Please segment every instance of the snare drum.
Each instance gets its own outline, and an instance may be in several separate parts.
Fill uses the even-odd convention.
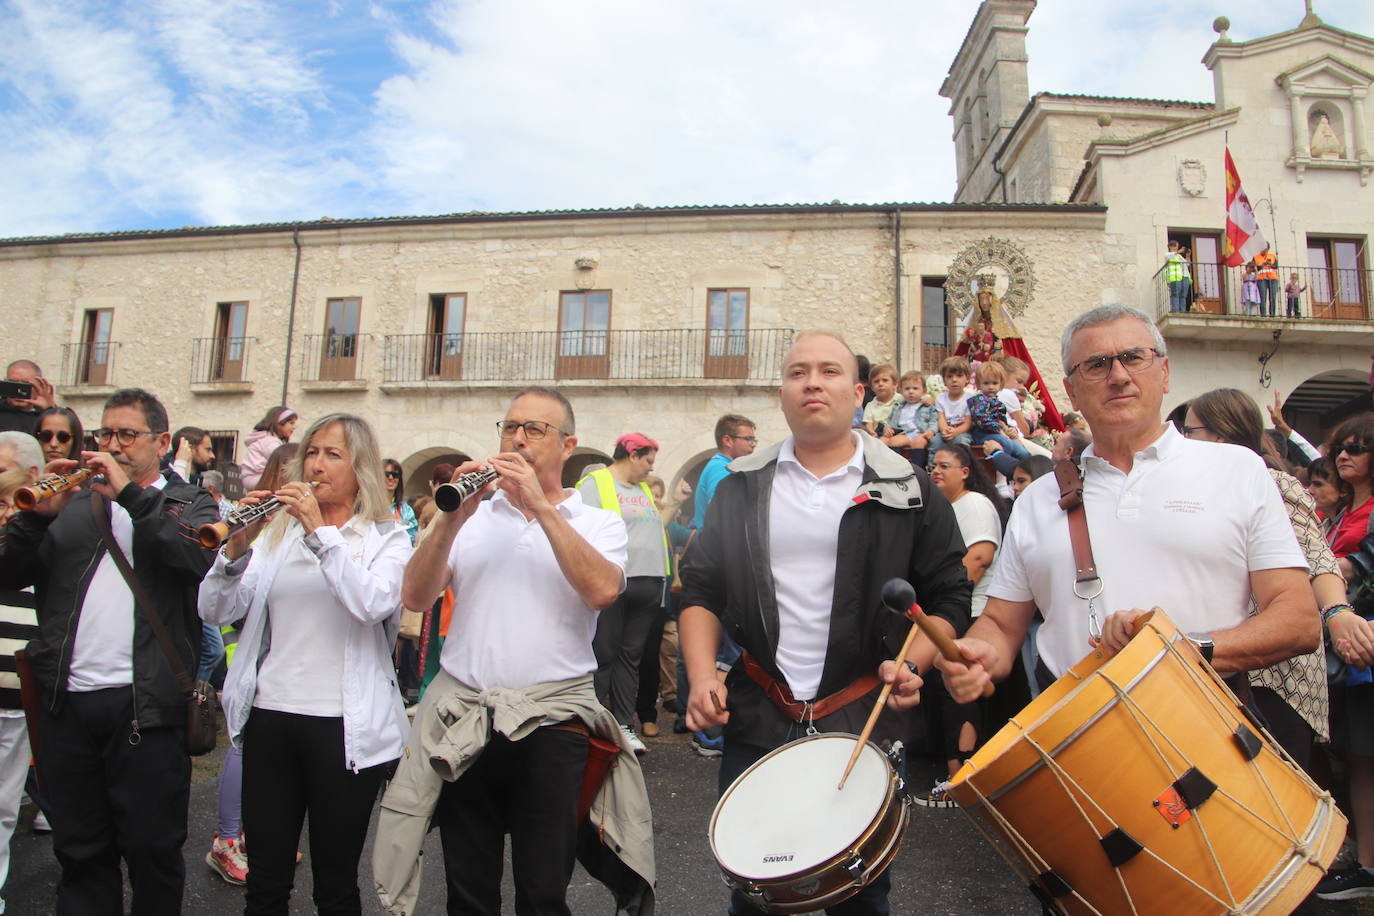
[[[907,797],[889,758],[871,743],[866,744],[842,791],[837,787],[858,737],[847,734],[817,734],[791,742],[764,756],[738,777],[719,800],[710,822],[711,849],[727,885],[745,894],[755,906],[772,913],[802,913],[823,909],[847,898],[881,874],[895,856],[909,820]]]
[[[1323,876],[1345,836],[1346,822],[1331,800],[1259,729],[1192,645],[1157,608],[1122,652],[1109,659],[1097,651],[1083,659],[994,736],[951,781],[948,791],[1051,910],[1068,914],[1289,914]]]

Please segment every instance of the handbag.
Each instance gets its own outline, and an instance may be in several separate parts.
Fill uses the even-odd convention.
[[[185,745],[189,756],[202,756],[214,750],[217,742],[220,708],[215,688],[207,681],[193,681],[188,674],[155,607],[114,536],[105,498],[93,492],[90,502],[97,529],[106,549],[134,596],[136,605],[153,631],[181,688],[186,703],[185,722]]]

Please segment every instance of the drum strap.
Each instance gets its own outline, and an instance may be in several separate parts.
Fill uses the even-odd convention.
[[[1076,581],[1080,583],[1098,578],[1097,571],[1090,541],[1083,500],[1084,489],[1081,468],[1071,460],[1062,460],[1055,465],[1056,478],[1060,488],[1059,506],[1067,512],[1069,531],[1076,572]]]
[[[880,686],[881,682],[876,674],[865,675],[841,690],[824,698],[809,703],[795,699],[788,685],[773,678],[749,652],[745,651],[742,656],[746,674],[760,687],[771,702],[793,722],[813,721],[827,716],[864,696]]]

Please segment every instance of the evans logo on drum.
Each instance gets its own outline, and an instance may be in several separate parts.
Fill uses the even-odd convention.
[[[767,855],[762,858],[762,863],[774,863],[789,862],[793,860],[794,856],[790,853],[785,855]]]

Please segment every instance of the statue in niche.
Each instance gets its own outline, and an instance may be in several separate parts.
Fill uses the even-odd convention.
[[[1318,112],[1310,139],[1310,153],[1313,158],[1332,158],[1341,159],[1345,158],[1345,150],[1344,145],[1332,126],[1328,115],[1324,112]]]

